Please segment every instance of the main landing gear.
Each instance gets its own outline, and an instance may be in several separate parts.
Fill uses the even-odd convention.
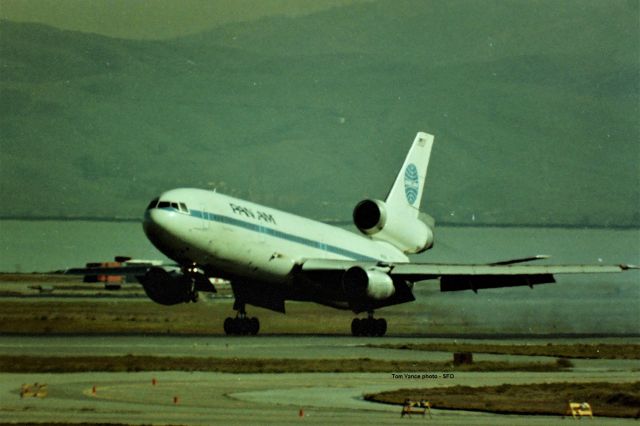
[[[382,336],[386,333],[387,327],[387,323],[385,319],[381,318],[377,319],[373,318],[373,312],[368,312],[368,317],[363,319],[355,318],[352,322],[351,326],[352,336]]]
[[[255,335],[258,333],[260,326],[258,318],[254,317],[248,318],[243,304],[241,305],[235,318],[227,317],[224,322],[224,330],[226,335]]]
[[[186,295],[186,300],[187,304],[189,302],[195,303],[198,302],[199,298],[199,293],[194,289],[192,289],[188,291]]]

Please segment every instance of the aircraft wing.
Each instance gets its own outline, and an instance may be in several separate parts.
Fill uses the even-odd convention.
[[[391,275],[403,277],[409,281],[418,281],[429,279],[439,278],[441,291],[452,291],[471,290],[475,291],[479,289],[520,286],[532,286],[536,284],[555,283],[554,275],[561,274],[608,273],[621,272],[631,267],[624,265],[530,265],[508,264],[474,265],[424,264],[398,264],[393,269]]]
[[[546,258],[548,256],[535,256],[526,258],[505,261],[488,264],[451,264],[429,263],[382,263],[319,259],[310,259],[304,262],[301,268],[303,272],[312,273],[316,271],[345,271],[353,267],[384,270],[389,276],[403,279],[407,281],[414,282],[439,279],[441,291],[453,291],[470,290],[477,291],[478,289],[534,285],[555,282],[554,274],[614,273],[631,269],[639,269],[634,265],[523,265],[519,263]]]

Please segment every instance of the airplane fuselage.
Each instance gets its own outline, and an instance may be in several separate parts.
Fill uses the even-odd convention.
[[[144,230],[151,242],[163,253],[180,264],[196,264],[218,272],[223,275],[274,282],[285,282],[295,266],[305,259],[332,259],[391,262],[408,262],[407,256],[389,243],[368,238],[340,228],[211,191],[196,189],[175,189],[163,193],[145,213]]]

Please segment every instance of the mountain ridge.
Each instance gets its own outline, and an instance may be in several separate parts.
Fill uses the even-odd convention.
[[[296,18],[266,18],[257,23],[232,25],[170,41],[135,41],[0,22],[0,193],[5,201],[0,208],[1,216],[136,216],[156,193],[173,187],[190,186],[210,188],[315,218],[346,218],[360,198],[384,197],[417,130],[436,134],[423,208],[441,220],[498,224],[521,223],[637,226],[640,222],[638,123],[639,61],[636,54],[638,27],[624,2],[611,2],[605,15],[599,2],[537,2],[538,15],[531,17],[533,6],[524,7],[515,22],[527,22],[515,30],[504,23],[511,3],[501,2],[462,14],[461,3],[451,2],[448,10],[440,3],[405,1],[393,11],[392,2],[364,3]],[[424,27],[426,34],[413,41],[407,37],[435,3],[437,27]],[[441,33],[445,26],[460,35],[449,41]],[[352,42],[344,38],[365,28],[368,32]],[[567,34],[562,44],[552,44]]]

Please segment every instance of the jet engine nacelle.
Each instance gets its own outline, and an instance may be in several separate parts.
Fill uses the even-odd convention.
[[[433,221],[428,215],[422,214],[417,217],[408,217],[408,215],[392,211],[382,200],[367,199],[358,203],[353,212],[353,219],[355,224],[360,231],[374,239],[389,242],[406,253],[419,253],[432,247],[434,242]]]
[[[172,273],[158,267],[153,267],[145,275],[138,278],[149,298],[156,303],[168,306],[183,303],[189,302],[193,300],[193,292],[191,289],[191,280],[184,275],[177,272]]]
[[[363,298],[368,298],[378,300],[383,300],[392,296],[395,292],[395,288],[392,279],[385,271],[378,269],[365,269],[359,266],[355,266],[348,269],[343,276],[343,287],[348,297],[352,299]]]

